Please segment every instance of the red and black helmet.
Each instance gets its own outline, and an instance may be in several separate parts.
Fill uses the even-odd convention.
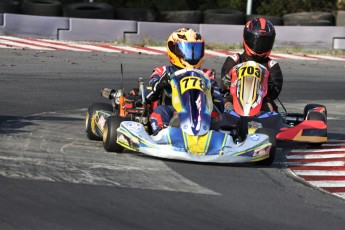
[[[272,49],[275,39],[276,32],[274,27],[272,23],[264,18],[255,18],[247,22],[244,29],[243,36],[243,44],[246,54],[256,59],[260,59],[268,57]]]

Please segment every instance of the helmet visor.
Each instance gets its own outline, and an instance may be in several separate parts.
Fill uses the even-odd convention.
[[[249,41],[249,45],[251,42],[253,45],[251,47],[253,51],[259,54],[262,54],[267,52],[271,50],[272,50],[275,38],[275,36],[266,36],[256,35],[254,39],[251,41]]]
[[[178,57],[182,58],[187,62],[192,65],[193,65],[197,64],[204,55],[204,43],[202,42],[179,42],[175,43],[175,53]]]

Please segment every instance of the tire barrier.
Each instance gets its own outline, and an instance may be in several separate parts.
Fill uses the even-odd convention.
[[[276,16],[262,15],[247,15],[246,18],[247,21],[253,20],[252,19],[257,17],[261,17],[265,18],[273,24],[274,26],[279,25],[279,26],[284,24],[283,22],[283,18],[281,17]]]
[[[241,11],[233,10],[213,9],[209,9],[211,10],[205,10],[203,15],[204,17],[203,23],[208,24],[223,24],[240,25],[244,25],[246,22],[246,17]]]
[[[0,3],[0,13],[20,13],[20,5],[19,1],[13,0],[1,0]]]
[[[195,11],[191,10],[192,11],[164,11],[160,12],[159,21],[164,22],[184,23],[193,23],[198,24],[202,23],[203,19],[203,15],[202,11],[196,10]]]
[[[23,14],[31,15],[44,16],[61,16],[62,14],[62,5],[60,1],[56,0],[23,0],[22,4],[22,8]]]
[[[110,4],[102,3],[90,3],[84,2],[86,3],[74,3],[66,5],[63,9],[63,16],[65,17],[80,18],[85,18],[104,19],[113,19],[114,15],[113,8]]]
[[[334,26],[335,24],[335,18],[333,14],[329,12],[324,12],[318,11],[316,12],[303,12],[287,14],[283,15],[283,17],[284,25],[291,26]]]
[[[147,21],[151,22],[156,20],[155,19],[154,11],[150,9],[140,8],[115,8],[114,11],[114,19],[126,20],[143,21]]]

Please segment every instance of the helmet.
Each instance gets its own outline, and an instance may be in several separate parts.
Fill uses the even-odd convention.
[[[243,44],[246,54],[256,59],[263,59],[269,56],[273,46],[275,39],[276,32],[274,27],[272,23],[264,18],[255,18],[247,22],[244,28],[243,37]]]
[[[203,61],[204,53],[204,40],[199,33],[189,28],[181,28],[171,34],[168,39],[167,44],[167,50],[169,59],[171,64],[179,68],[200,68]]]

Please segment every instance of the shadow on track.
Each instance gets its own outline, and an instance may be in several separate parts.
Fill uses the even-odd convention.
[[[42,116],[44,115],[36,116],[30,116],[26,117],[20,116],[6,116],[0,115],[0,134],[6,134],[21,133],[30,132],[22,129],[29,126],[36,125],[38,124],[33,121],[48,121],[69,122],[78,121],[76,122],[84,121],[84,119],[80,118],[67,117],[55,116]]]

